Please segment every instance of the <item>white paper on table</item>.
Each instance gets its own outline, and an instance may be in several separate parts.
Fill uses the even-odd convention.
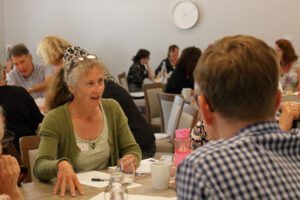
[[[108,180],[110,179],[110,174],[97,171],[88,171],[90,172],[77,173],[77,177],[80,183],[85,185],[94,186],[92,187],[102,188],[107,186],[109,182]],[[143,186],[141,185],[136,183],[132,183],[129,187],[128,185],[127,188],[133,188]],[[93,178],[97,178],[106,180],[108,181],[94,181],[90,180]]]
[[[133,195],[129,194],[127,200],[177,200],[177,197],[163,197],[151,196],[137,195]],[[101,193],[97,195],[90,199],[91,200],[105,200],[104,194],[106,193],[102,192]]]
[[[136,171],[136,173],[151,173],[151,169],[150,167],[151,163],[157,162],[159,161],[153,158],[147,158],[149,159],[145,159],[141,161],[139,166]],[[116,169],[116,166],[112,167],[108,167],[111,169]]]

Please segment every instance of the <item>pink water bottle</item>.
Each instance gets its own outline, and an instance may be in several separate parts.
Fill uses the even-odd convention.
[[[190,135],[190,129],[178,129],[180,130],[176,130],[176,137],[174,140],[174,160],[175,166],[178,166],[186,156],[190,154],[192,150],[191,146]]]

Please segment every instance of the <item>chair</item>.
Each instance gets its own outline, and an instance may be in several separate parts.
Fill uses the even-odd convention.
[[[162,132],[166,133],[167,131],[168,119],[169,121],[170,114],[174,100],[174,99],[176,95],[175,94],[161,93],[156,94],[158,95],[160,106],[161,125],[161,128]]]
[[[126,73],[124,72],[118,75],[118,79],[120,84],[125,90],[129,92],[129,89],[127,81]]]
[[[174,99],[174,100],[171,111],[169,116],[166,133],[155,133],[156,143],[156,148],[157,152],[167,152],[171,153],[174,151],[173,144],[174,137],[176,128],[177,128],[178,123],[182,108],[184,101],[182,97],[177,95],[176,95]]]
[[[27,177],[26,177],[24,182],[26,183],[30,182],[35,181],[37,180],[33,174],[33,167],[35,160],[37,156],[37,150],[39,146],[40,140],[40,136],[36,135],[32,136],[27,136],[21,137],[19,141],[20,145],[20,147],[21,157],[25,166],[26,168],[27,166],[28,172]]]
[[[143,89],[145,97],[146,118],[146,119],[150,125],[154,128],[160,128],[161,130],[160,108],[159,104],[159,100],[157,96],[158,93],[162,93],[163,91],[163,84],[159,83],[153,83],[149,84],[145,84],[143,85]]]
[[[197,117],[198,111],[196,108],[189,104],[185,103],[183,106],[181,114],[179,120],[177,129],[190,128],[194,127],[197,121]]]

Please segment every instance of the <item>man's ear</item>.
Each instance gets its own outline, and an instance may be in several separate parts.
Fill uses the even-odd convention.
[[[277,90],[276,99],[275,105],[276,111],[279,109],[282,97],[282,94],[280,90]]]
[[[200,111],[202,115],[203,119],[204,120],[206,124],[211,124],[213,119],[213,112],[210,106],[205,97],[206,96],[200,95],[198,97],[199,107],[200,105]]]

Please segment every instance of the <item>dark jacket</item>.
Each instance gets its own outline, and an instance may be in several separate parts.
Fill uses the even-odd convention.
[[[119,103],[128,119],[128,124],[130,129],[134,136],[142,151],[142,153],[152,151],[153,146],[155,146],[155,139],[153,131],[141,114],[137,108],[132,98],[128,92],[122,87],[116,83],[112,81],[109,81],[105,80],[105,88],[104,92],[102,96],[104,98],[111,98],[115,100]]]
[[[137,62],[134,62],[132,66],[130,68],[127,76],[127,80],[130,92],[135,92],[142,91],[142,87],[144,79],[148,77],[148,74],[145,66]]]
[[[4,108],[6,117],[6,122],[5,124],[7,129],[15,134],[14,143],[15,147],[19,150],[19,138],[23,136],[36,135],[35,130],[36,132],[38,125],[43,121],[43,116],[40,111],[31,95],[22,87],[4,85],[6,86],[0,86],[0,105]]]
[[[193,77],[188,77],[186,76],[186,72],[181,68],[177,67],[173,72],[168,80],[166,87],[165,92],[168,93],[180,94],[183,88],[189,88],[194,89],[194,81]]]

